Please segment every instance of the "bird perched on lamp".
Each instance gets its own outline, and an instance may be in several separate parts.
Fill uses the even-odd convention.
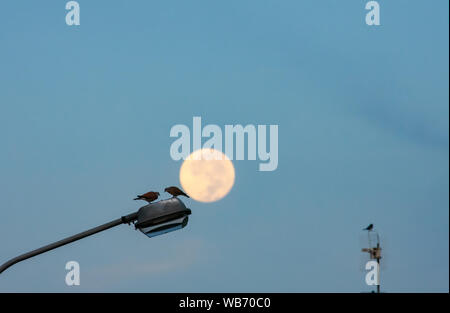
[[[371,231],[373,228],[373,224],[368,225],[366,228],[362,229],[364,230]]]
[[[141,195],[139,195],[133,200],[143,200],[148,202],[149,203],[156,200],[159,196],[160,194],[159,192],[155,192],[151,191]]]
[[[189,198],[189,196],[177,187],[173,186],[172,186],[164,189],[164,191],[170,194],[174,197],[180,196],[181,195],[186,197]]]

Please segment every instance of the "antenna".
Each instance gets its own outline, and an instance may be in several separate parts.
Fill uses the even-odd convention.
[[[381,271],[380,265],[381,253],[380,238],[378,232],[373,229],[373,225],[371,223],[370,226],[363,230],[366,230],[368,234],[368,248],[364,248],[360,251],[368,253],[371,260],[375,260],[377,261],[378,269],[377,274],[378,272],[377,283],[378,281],[377,288],[377,293],[380,293],[380,269]]]

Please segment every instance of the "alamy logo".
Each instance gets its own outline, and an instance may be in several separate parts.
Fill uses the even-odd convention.
[[[65,281],[68,286],[80,285],[80,266],[78,262],[76,261],[70,261],[66,263],[65,269],[70,271],[66,274]]]
[[[259,171],[274,171],[278,166],[278,125],[256,125],[249,124],[245,126],[238,125],[225,125],[225,135],[224,141],[225,149],[224,154],[231,160],[244,160],[246,150],[248,160],[256,160],[258,155],[259,160],[265,162],[259,164]],[[214,149],[222,152],[223,142],[222,128],[213,124],[205,125],[202,129],[201,118],[197,116],[193,118],[192,143],[192,151],[191,148],[191,132],[188,126],[182,124],[178,124],[172,127],[170,131],[170,137],[178,137],[172,144],[170,148],[170,156],[175,161],[188,158],[190,153],[202,149]],[[202,138],[208,138],[208,140],[202,144]],[[267,135],[267,129],[269,129],[269,135]],[[244,147],[247,142],[247,149]],[[197,155],[201,157],[202,153]]]
[[[366,24],[370,26],[374,26],[372,25],[379,26],[380,24],[380,6],[378,2],[376,1],[369,1],[368,3],[367,1],[365,8],[366,10],[370,10],[366,15]]]
[[[379,284],[379,263],[376,261],[372,260],[367,262],[365,267],[368,272],[366,275],[365,280],[367,285],[372,286],[380,285]]]
[[[80,7],[78,2],[76,1],[68,1],[65,6],[66,10],[70,10],[66,15],[66,24],[70,26],[76,25],[80,25]]]

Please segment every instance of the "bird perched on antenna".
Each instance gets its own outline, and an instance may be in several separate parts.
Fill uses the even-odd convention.
[[[141,195],[139,195],[133,200],[144,200],[150,203],[158,198],[160,194],[159,192],[155,192],[151,191]]]
[[[373,224],[368,225],[366,228],[362,229],[364,230],[371,231],[373,228]]]
[[[169,193],[170,194],[174,197],[180,196],[181,195],[186,197],[189,198],[189,196],[177,187],[173,186],[163,189],[165,190],[164,191]]]

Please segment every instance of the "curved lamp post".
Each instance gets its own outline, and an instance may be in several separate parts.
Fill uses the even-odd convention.
[[[53,243],[23,254],[11,259],[0,266],[0,274],[11,266],[19,262],[62,246],[121,224],[127,224],[134,223],[136,229],[138,229],[149,237],[152,237],[183,228],[188,224],[188,217],[191,213],[191,210],[187,208],[182,201],[175,197],[173,198],[149,204],[140,208],[138,211],[122,217],[107,223]]]

